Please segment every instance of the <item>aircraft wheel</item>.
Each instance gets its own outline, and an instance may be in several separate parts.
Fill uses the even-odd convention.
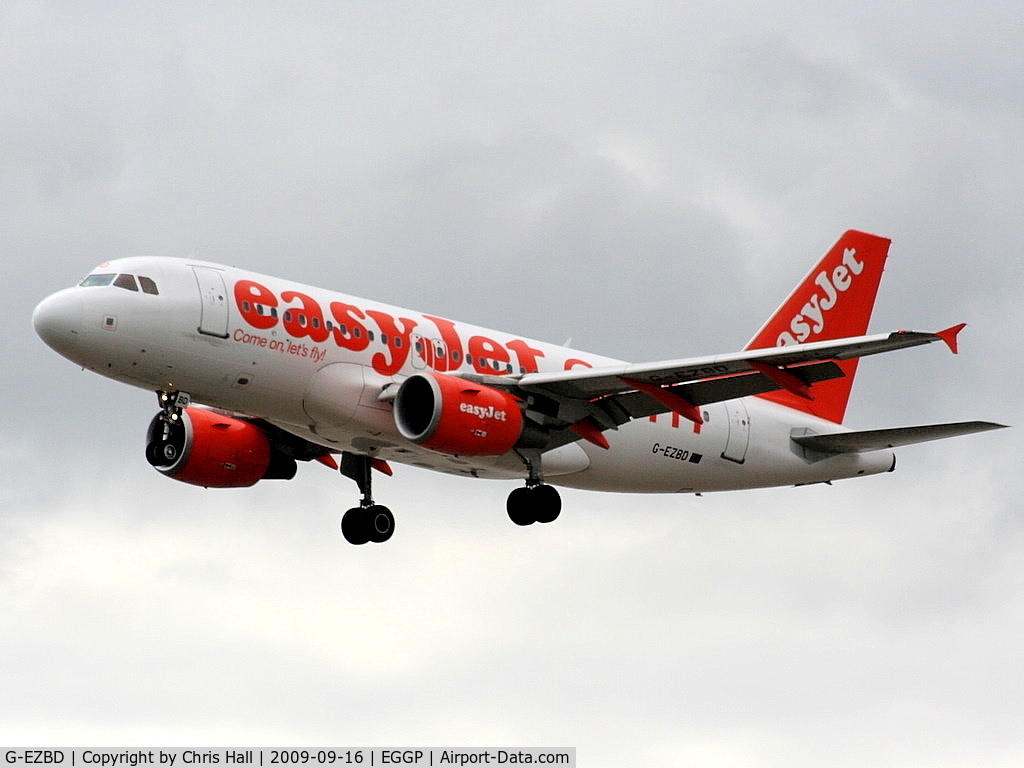
[[[536,522],[532,493],[532,489],[524,486],[514,489],[508,496],[506,505],[507,513],[512,522],[520,526],[526,526]]]
[[[367,525],[367,515],[364,514],[363,508],[357,507],[348,510],[343,516],[341,522],[341,530],[344,537],[348,542],[354,545],[361,545],[367,543],[370,539],[370,534],[369,525]]]
[[[364,511],[366,526],[369,540],[375,543],[383,543],[390,539],[394,531],[395,519],[390,509],[381,505],[372,505]]]
[[[147,446],[145,454],[148,462],[153,466],[162,465],[165,460],[160,442],[154,441]]]
[[[532,497],[531,501],[533,505],[537,522],[542,523],[550,523],[557,519],[561,510],[561,500],[557,489],[550,485],[542,484],[530,489]]]

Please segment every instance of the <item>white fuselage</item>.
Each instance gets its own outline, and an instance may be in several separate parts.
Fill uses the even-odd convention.
[[[47,344],[83,367],[149,391],[187,391],[195,402],[263,419],[318,445],[456,474],[495,478],[524,478],[527,468],[514,452],[495,457],[454,456],[436,452],[403,439],[396,427],[387,393],[414,373],[428,371],[499,378],[617,364],[616,360],[216,264],[160,257],[116,259],[93,272],[149,279],[157,292],[101,284],[69,288],[41,302],[33,321]],[[608,450],[581,440],[543,454],[543,475],[550,483],[571,487],[622,492],[700,492],[821,482],[891,470],[895,459],[890,451],[833,455],[809,454],[789,439],[794,432],[839,432],[840,426],[755,396],[702,406],[704,423],[698,426],[672,413],[636,420],[607,432]]]

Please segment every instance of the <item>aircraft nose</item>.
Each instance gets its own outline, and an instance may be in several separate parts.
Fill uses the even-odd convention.
[[[56,293],[46,298],[38,304],[33,313],[32,322],[37,335],[49,346],[59,353],[64,355],[76,346],[83,324],[83,307],[81,299],[73,288]]]

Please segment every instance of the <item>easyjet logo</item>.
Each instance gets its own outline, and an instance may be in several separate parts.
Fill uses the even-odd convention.
[[[480,375],[506,375],[517,370],[526,373],[539,371],[539,359],[545,358],[545,352],[522,339],[512,339],[503,343],[484,335],[472,334],[465,338],[453,321],[429,315],[414,317],[396,317],[388,312],[339,301],[331,301],[324,306],[309,294],[293,290],[282,291],[279,295],[266,286],[253,280],[244,279],[236,282],[233,292],[238,312],[247,325],[260,332],[280,328],[292,339],[320,344],[332,343],[339,348],[357,352],[375,348],[370,360],[371,367],[381,375],[390,376],[400,372],[414,354],[427,367],[440,372],[460,370],[465,364]],[[258,347],[271,346],[279,342],[238,328],[234,340]],[[563,363],[566,370],[592,364],[572,357]],[[324,357],[320,352],[311,352],[307,355],[318,361]]]
[[[815,276],[814,285],[819,288],[792,318],[789,324],[789,329],[780,333],[777,340],[777,346],[791,345],[804,342],[811,337],[822,333],[826,326],[829,312],[836,307],[841,295],[847,292],[864,269],[864,263],[857,260],[855,248],[845,248],[842,263],[829,270],[822,270]]]
[[[474,415],[482,419],[488,419],[496,421],[508,421],[508,416],[507,411],[494,408],[493,406],[479,406],[464,402],[459,405],[460,412]]]

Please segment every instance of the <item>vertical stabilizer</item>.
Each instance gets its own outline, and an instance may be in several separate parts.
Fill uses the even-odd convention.
[[[850,229],[843,235],[746,346],[748,350],[858,336],[866,334],[890,244],[889,239]],[[785,390],[765,394],[760,397],[839,423],[843,422],[858,360],[838,361],[846,377],[814,384],[811,394],[814,399],[805,399]]]

